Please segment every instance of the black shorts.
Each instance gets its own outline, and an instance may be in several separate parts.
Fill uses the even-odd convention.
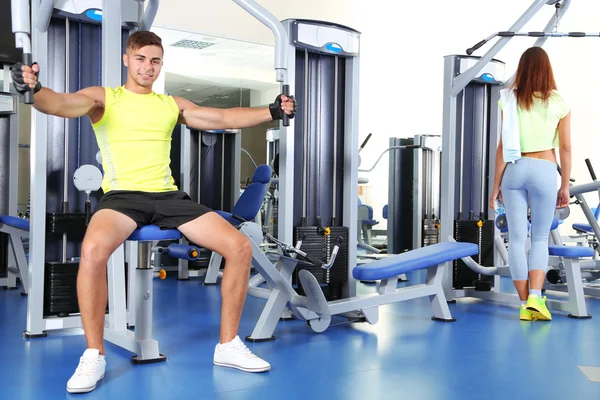
[[[205,206],[194,202],[184,191],[174,191],[158,193],[154,193],[137,191],[127,191],[113,190],[102,196],[94,212],[95,213],[103,209],[110,209],[121,213],[131,218],[137,223],[137,227],[153,224],[163,229],[174,229],[203,215],[213,210]]]

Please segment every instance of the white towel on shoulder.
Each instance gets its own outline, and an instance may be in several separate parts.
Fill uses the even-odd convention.
[[[518,114],[518,106],[516,94],[515,94],[513,89],[504,89],[500,91],[500,97],[503,107],[502,137],[503,151],[503,157],[505,162],[513,162],[521,158],[520,138],[520,134]]]

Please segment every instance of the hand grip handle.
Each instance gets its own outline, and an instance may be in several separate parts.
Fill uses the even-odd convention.
[[[484,39],[479,42],[472,47],[466,50],[467,55],[471,55],[477,50],[487,43],[487,39]]]
[[[283,113],[282,122],[284,127],[288,127],[289,125],[289,117],[285,112]],[[282,84],[282,94],[286,95],[284,96],[289,96],[289,86],[288,84],[284,84],[283,86]]]
[[[595,181],[597,180],[596,175],[591,163],[590,159],[585,159],[585,162],[592,178],[594,182]]]
[[[372,133],[369,133],[369,134],[366,138],[361,145],[359,149],[359,152],[364,148],[372,136]]]
[[[24,103],[30,105],[34,103],[33,98],[33,89],[32,90],[30,87],[28,91],[24,93]],[[32,54],[27,53],[23,53],[23,64],[29,66],[33,65],[32,64]]]

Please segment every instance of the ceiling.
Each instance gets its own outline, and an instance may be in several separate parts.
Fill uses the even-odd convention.
[[[162,38],[165,55],[163,71],[165,75],[165,89],[169,94],[186,98],[198,104],[216,107],[229,107],[241,105],[242,94],[249,97],[250,90],[265,91],[278,87],[275,77],[274,66],[274,48],[270,46],[232,40],[153,26],[152,30]]]

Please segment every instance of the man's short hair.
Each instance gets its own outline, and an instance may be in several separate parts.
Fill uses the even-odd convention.
[[[139,49],[146,46],[152,45],[160,47],[164,54],[164,49],[162,45],[162,41],[160,37],[154,33],[149,31],[138,31],[129,36],[127,41],[126,48],[128,51],[129,49],[134,50]]]

